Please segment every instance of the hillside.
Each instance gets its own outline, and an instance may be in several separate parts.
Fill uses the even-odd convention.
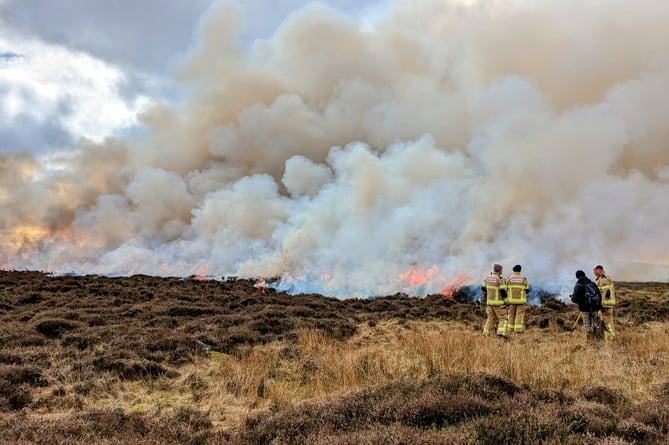
[[[397,295],[365,300],[339,300],[318,295],[291,296],[256,286],[254,280],[212,280],[146,277],[53,276],[36,272],[1,271],[0,276],[0,435],[1,443],[124,444],[192,443],[207,444],[549,443],[666,443],[669,433],[669,283],[617,283],[619,301],[617,323],[619,338],[615,343],[586,343],[580,331],[570,332],[578,310],[545,294],[541,306],[528,308],[527,332],[506,342],[483,337],[484,308],[472,298],[475,291],[464,287],[451,298],[436,295],[420,298]]]

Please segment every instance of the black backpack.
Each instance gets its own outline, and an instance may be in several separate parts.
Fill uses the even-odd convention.
[[[602,301],[601,294],[595,282],[590,281],[585,284],[585,301],[589,308],[591,312],[596,312],[602,309]]]

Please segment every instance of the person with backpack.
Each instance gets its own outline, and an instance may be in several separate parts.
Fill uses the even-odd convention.
[[[492,335],[494,331],[498,337],[506,339],[508,314],[507,311],[507,299],[506,282],[502,275],[503,267],[499,264],[494,264],[493,270],[483,281],[481,288],[481,302],[485,301],[487,319],[482,332],[486,335]]]
[[[586,276],[585,272],[581,270],[577,270],[575,274],[577,281],[574,287],[572,295],[570,297],[572,302],[576,303],[582,315],[583,327],[589,339],[593,339],[598,338],[598,326],[599,316],[598,314],[601,309],[601,302],[602,300],[600,291],[596,284]]]
[[[524,317],[527,305],[527,294],[529,290],[528,280],[520,273],[522,269],[522,265],[515,265],[512,270],[513,272],[506,280],[506,286],[509,306],[508,311],[508,324],[507,328],[508,332],[522,333],[524,330]]]
[[[602,304],[601,315],[606,327],[604,335],[606,340],[613,340],[615,337],[614,325],[613,321],[614,315],[614,307],[616,304],[615,292],[613,280],[604,271],[603,266],[598,264],[594,267],[593,272],[596,277],[596,283],[602,295]]]

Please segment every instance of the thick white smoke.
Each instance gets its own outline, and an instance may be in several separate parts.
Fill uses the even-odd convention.
[[[244,19],[241,5],[223,1],[203,19],[196,44],[180,73],[180,84],[192,99],[181,107],[156,106],[140,117],[147,133],[140,138],[110,138],[101,144],[85,143],[67,159],[59,173],[41,174],[41,160],[21,155],[0,158],[1,267],[84,273],[282,277],[281,287],[294,292],[318,292],[339,297],[389,294],[400,291],[420,295],[439,292],[454,280],[476,283],[499,261],[507,272],[519,262],[531,283],[569,289],[575,272],[601,262],[617,280],[669,280],[669,51],[669,3],[583,0],[491,1],[397,0],[379,23],[364,25],[319,3],[293,14],[272,37],[244,50],[237,41]]]

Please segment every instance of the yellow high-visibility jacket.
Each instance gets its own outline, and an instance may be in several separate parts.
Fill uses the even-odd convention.
[[[613,306],[616,304],[614,284],[612,279],[604,274],[602,274],[596,278],[596,283],[601,292],[602,298],[602,306]]]
[[[528,301],[526,297],[529,289],[529,285],[527,279],[518,272],[513,272],[511,276],[506,280],[506,285],[508,297],[508,304],[524,304]]]
[[[483,280],[482,287],[486,294],[486,305],[499,306],[506,304],[506,283],[500,274],[493,272]]]

